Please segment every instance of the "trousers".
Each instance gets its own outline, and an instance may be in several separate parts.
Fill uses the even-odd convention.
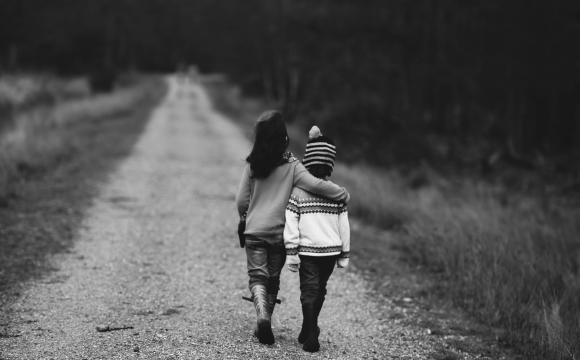
[[[249,279],[249,288],[252,289],[254,285],[259,284],[266,286],[268,293],[275,294],[279,291],[280,279],[280,274],[286,259],[286,253],[282,237],[274,239],[270,238],[264,238],[248,235],[247,234],[246,239],[247,268]]]
[[[302,305],[308,305],[323,304],[327,291],[326,289],[328,280],[334,269],[338,256],[323,256],[319,257],[313,256],[306,256],[300,255],[300,259],[301,261],[299,270],[300,282],[300,287],[301,293],[300,298]]]

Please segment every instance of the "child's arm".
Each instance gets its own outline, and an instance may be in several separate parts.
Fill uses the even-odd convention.
[[[292,195],[289,200],[285,213],[286,221],[284,231],[284,243],[286,250],[287,257],[286,258],[286,263],[290,271],[296,272],[299,268],[300,263],[300,259],[298,255],[299,239],[299,221],[300,217],[298,199]]]
[[[251,191],[250,184],[250,169],[249,165],[246,165],[242,174],[242,178],[241,178],[238,190],[236,197],[236,203],[238,212],[240,219],[244,219],[246,213],[249,207]]]
[[[350,196],[346,189],[335,184],[330,181],[320,179],[314,176],[300,163],[298,163],[295,168],[294,179],[294,186],[295,186],[312,193],[317,194],[325,198],[336,201],[344,202],[348,202]]]
[[[350,251],[350,228],[348,218],[348,214],[346,205],[343,206],[339,215],[339,231],[342,243],[342,251],[337,262],[338,267],[341,268],[347,267],[349,265]]]

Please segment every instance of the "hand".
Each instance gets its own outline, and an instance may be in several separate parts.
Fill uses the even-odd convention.
[[[345,205],[346,203],[347,205],[350,200],[350,196],[349,192],[345,189],[346,195],[346,197],[344,201]]]
[[[349,264],[349,258],[339,258],[337,261],[337,267],[340,268],[346,268]]]
[[[300,259],[298,255],[287,255],[286,260],[286,262],[288,266],[288,270],[293,272],[297,272],[299,270],[300,266]]]

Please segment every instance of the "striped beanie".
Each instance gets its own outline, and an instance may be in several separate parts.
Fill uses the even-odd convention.
[[[317,126],[313,126],[309,132],[309,140],[306,146],[303,161],[304,166],[307,168],[310,166],[318,164],[326,165],[333,169],[336,155],[336,148],[333,142],[330,138],[323,136],[321,131]]]

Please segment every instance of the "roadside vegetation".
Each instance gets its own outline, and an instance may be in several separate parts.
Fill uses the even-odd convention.
[[[9,126],[16,115],[33,108],[37,109],[43,106],[53,106],[64,101],[81,98],[89,96],[91,92],[90,85],[85,77],[61,78],[45,73],[6,73],[0,75],[0,131]]]
[[[134,112],[134,108],[151,96],[154,90],[151,84],[142,84],[121,88],[114,92],[89,96],[90,90],[80,80],[78,84],[68,83],[61,87],[41,85],[51,82],[26,77],[11,83],[17,87],[11,92],[7,82],[3,82],[4,103],[12,108],[11,112],[4,117],[5,128],[0,132],[0,202],[14,195],[15,187],[29,177],[52,169],[71,158],[93,150],[88,145],[86,136],[97,135],[101,131],[100,126],[108,124],[106,120]],[[71,89],[65,98],[61,95],[66,89],[76,86],[78,90],[74,94]]]
[[[580,199],[568,194],[518,190],[510,187],[501,180],[488,179],[484,180],[463,175],[442,175],[425,164],[410,169],[399,168],[383,169],[376,166],[338,163],[332,180],[347,187],[352,195],[349,210],[357,219],[388,231],[396,238],[397,248],[402,249],[408,263],[421,266],[437,283],[436,295],[465,309],[485,324],[505,329],[497,339],[501,342],[515,345],[529,358],[577,358],[580,354],[580,242]],[[251,136],[251,128],[257,115],[265,107],[256,100],[229,101],[238,91],[223,92],[223,84],[207,83],[208,88],[218,108],[239,120],[247,135]],[[364,241],[367,255],[380,257],[385,250],[383,240],[375,237],[362,236],[356,241]],[[291,126],[289,130],[294,152],[300,155],[306,140],[306,130]],[[368,259],[364,262],[381,265],[380,259]]]
[[[18,289],[18,284],[27,278],[44,275],[51,266],[46,261],[49,254],[67,251],[81,223],[84,210],[88,207],[100,184],[118,161],[128,154],[146,124],[150,112],[166,92],[162,78],[154,76],[136,76],[111,92],[94,95],[87,94],[53,102],[18,109],[0,133],[0,249],[0,305],[9,300]]]
[[[13,74],[2,74],[0,77],[0,104],[1,108],[22,109],[26,107],[41,104],[53,103],[60,100],[83,97],[90,95],[90,89],[86,79],[82,77],[64,79],[45,73],[15,73]]]
[[[580,212],[578,203],[574,204],[564,199],[518,194],[500,185],[495,185],[472,179],[445,180],[427,170],[420,170],[412,174],[402,174],[397,171],[383,171],[368,167],[339,165],[333,179],[348,188],[352,194],[350,209],[355,216],[379,226],[397,231],[403,248],[413,263],[423,265],[442,280],[440,293],[469,311],[486,324],[504,327],[509,331],[509,336],[501,340],[511,340],[532,355],[544,356],[551,354],[558,358],[575,358],[580,350],[580,278],[578,274],[580,263]]]

